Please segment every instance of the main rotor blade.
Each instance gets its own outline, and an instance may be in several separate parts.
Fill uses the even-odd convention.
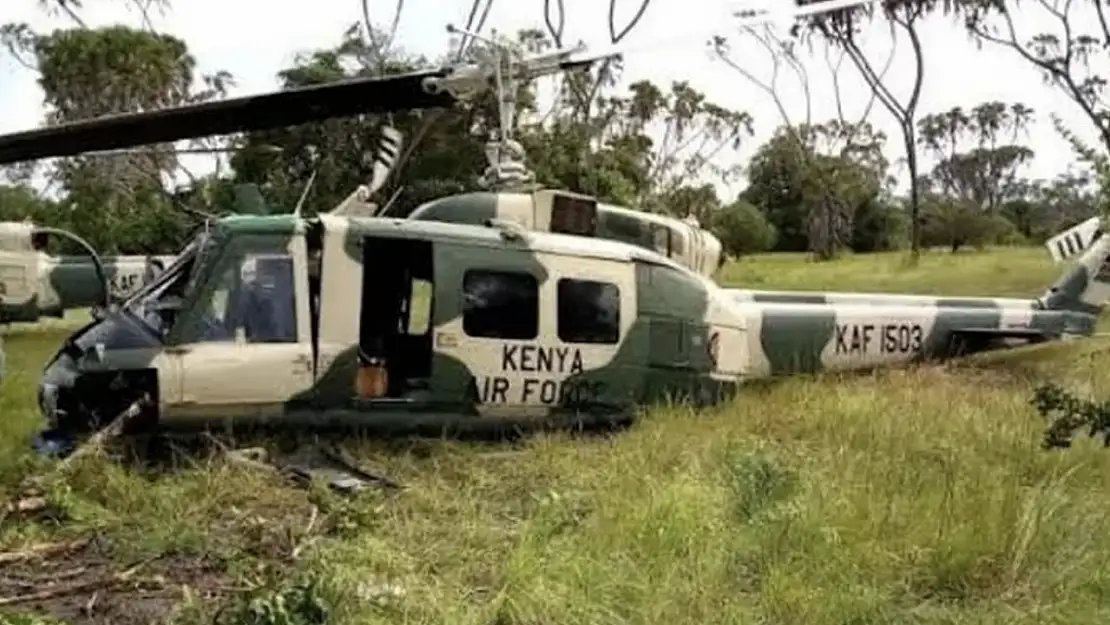
[[[238,132],[256,131],[366,113],[380,113],[453,106],[457,99],[447,91],[432,93],[425,89],[424,80],[446,76],[450,70],[437,69],[400,75],[346,80],[270,93],[136,113],[110,115],[0,136],[0,164],[66,156]]]

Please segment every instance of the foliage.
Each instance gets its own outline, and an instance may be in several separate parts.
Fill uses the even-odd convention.
[[[1018,198],[1026,182],[1018,176],[1021,166],[1032,160],[1034,151],[1017,142],[1034,118],[1034,111],[1022,103],[1006,104],[997,100],[979,104],[969,111],[957,106],[945,112],[925,116],[919,122],[919,138],[921,145],[937,160],[932,171],[923,181],[925,188],[956,201],[974,204],[990,215],[996,214],[1004,203]]]
[[[713,217],[710,228],[721,241],[724,252],[733,257],[768,251],[776,245],[777,233],[774,227],[759,208],[743,200],[738,200],[719,209]]]
[[[235,182],[258,184],[269,204],[289,210],[295,205],[315,170],[316,176],[305,212],[331,209],[359,185],[369,182],[372,163],[384,119],[368,115],[246,134],[230,158]],[[491,101],[487,97],[472,108],[428,114],[417,112],[393,116],[389,121],[410,141],[419,141],[419,149],[402,156],[404,179],[418,181],[404,186],[399,176],[394,176],[381,194],[387,199],[400,189],[395,214],[402,215],[445,190],[457,192],[471,185],[483,166],[482,144],[472,135],[489,126]],[[428,61],[398,53],[387,55],[382,62],[369,65],[363,61],[375,54],[355,27],[346,30],[337,46],[298,57],[293,66],[278,73],[280,88],[287,89],[380,73],[400,73],[428,66]]]
[[[309,574],[277,587],[264,586],[241,598],[237,602],[220,613],[214,624],[219,625],[323,625],[330,622],[329,616],[332,611],[325,597],[324,581],[319,575]]]
[[[964,201],[952,201],[934,196],[926,196],[922,212],[923,218],[922,241],[925,246],[946,246],[954,253],[966,246],[981,248],[991,243],[1009,243],[1013,241],[1016,230],[1013,224],[1001,216],[984,214],[974,205]]]
[[[200,78],[206,88],[194,91],[195,62],[183,41],[173,36],[122,26],[60,29],[41,35],[24,26],[19,29],[18,50],[32,58],[45,94],[48,123],[59,123],[112,113],[139,111],[200,101],[223,94],[230,80],[223,72]],[[152,146],[122,154],[90,155],[63,160],[55,166],[50,178],[65,194],[52,210],[48,224],[72,229],[99,249],[114,254],[122,251],[149,252],[178,248],[191,224],[182,220],[163,179],[181,168],[174,151],[168,146]]]
[[[909,233],[909,216],[901,205],[882,197],[877,197],[858,206],[854,216],[851,249],[856,252],[879,252],[896,250],[905,247]]]
[[[1053,86],[1074,103],[1094,126],[1105,150],[1110,149],[1110,114],[1105,97],[1106,77],[1099,73],[1098,61],[1104,59],[1105,42],[1110,41],[1110,25],[1101,2],[1045,2],[1040,4],[1041,19],[1032,18],[1039,32],[1023,33],[1015,26],[1014,12],[1019,3],[1010,0],[996,1],[964,0],[955,4],[956,11],[963,19],[965,27],[980,42],[1010,50],[1040,73],[1046,84]],[[1075,15],[1080,11],[1089,11],[1087,16]]]
[[[780,128],[771,139],[755,152],[748,167],[749,186],[742,193],[743,199],[763,208],[769,221],[779,233],[776,249],[784,251],[803,251],[811,249],[812,229],[822,228],[832,231],[836,239],[851,242],[855,212],[878,197],[883,184],[887,165],[882,155],[883,136],[866,126],[848,129],[835,120],[824,124],[791,128]]]
[[[936,0],[889,0],[878,5],[883,19],[889,23],[892,40],[891,60],[898,30],[902,31],[909,40],[914,59],[911,88],[907,95],[900,99],[894,94],[885,78],[885,70],[879,71],[876,64],[865,55],[860,44],[863,27],[874,19],[876,9],[872,4],[842,9],[812,16],[806,22],[804,28],[796,27],[796,32],[817,33],[828,43],[838,48],[846,54],[874,95],[895,119],[902,134],[903,145],[910,182],[909,200],[911,227],[911,249],[916,258],[920,243],[920,186],[918,176],[918,156],[915,137],[915,121],[924,83],[924,69],[923,46],[917,28],[921,20],[941,6]],[[804,0],[800,4],[811,4],[818,0]]]
[[[1045,433],[1043,445],[1047,449],[1071,447],[1074,434],[1078,431],[1085,429],[1090,437],[1101,437],[1103,446],[1110,447],[1110,401],[1095,402],[1081,399],[1070,393],[1057,384],[1048,383],[1036,387],[1030,402],[1042,416],[1050,420],[1050,424]]]

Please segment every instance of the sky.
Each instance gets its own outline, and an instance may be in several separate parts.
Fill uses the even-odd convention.
[[[347,27],[363,17],[359,0],[314,0],[310,3],[263,0],[177,0],[174,6],[150,15],[156,28],[184,39],[203,71],[228,70],[238,83],[230,95],[247,95],[275,89],[277,72],[293,63],[297,54],[333,45]],[[705,42],[714,33],[734,38],[732,59],[761,81],[769,81],[774,71],[770,56],[754,39],[743,37],[730,16],[733,9],[768,5],[717,0],[695,0],[700,8],[692,11],[693,0],[652,0],[644,16],[622,43],[626,46],[624,83],[646,78],[661,84],[684,79],[719,105],[751,113],[756,131],[736,153],[721,155],[730,162],[745,162],[784,120],[772,98],[708,51]],[[973,43],[959,25],[943,16],[931,19],[919,29],[925,53],[925,83],[919,109],[921,115],[958,106],[969,108],[984,101],[1022,102],[1036,110],[1036,119],[1026,140],[1038,156],[1024,174],[1048,179],[1067,169],[1074,160],[1070,147],[1054,131],[1049,115],[1054,112],[1083,139],[1095,144],[1094,127],[1062,93],[1044,84],[1035,70],[1012,50]],[[447,24],[464,25],[472,0],[405,0],[394,42],[406,51],[436,57],[450,50]],[[34,73],[0,53],[0,134],[39,126],[44,114],[43,97]],[[608,3],[595,0],[565,0],[565,41],[584,40],[591,48],[608,46]],[[800,52],[808,73],[810,118],[816,123],[836,116],[836,94],[822,45],[811,52]],[[493,29],[508,34],[529,26],[543,28],[543,0],[495,0],[483,34]],[[24,21],[40,32],[73,25],[67,18],[46,14],[35,0],[1,0],[0,23]],[[90,27],[119,23],[142,26],[141,15],[124,0],[86,0],[81,16]],[[860,119],[871,93],[847,59],[839,71],[839,93],[847,120]],[[909,41],[898,37],[886,83],[899,99],[905,99],[912,86],[914,67]],[[791,123],[806,121],[807,100],[796,76],[784,68],[778,80],[779,94]],[[893,163],[904,157],[894,116],[876,102],[866,118],[890,137],[886,153]],[[865,54],[880,68],[886,63],[892,48],[890,32],[883,24],[868,31],[863,40]],[[1026,4],[1014,23],[1024,39],[1053,26],[1050,17]],[[372,21],[383,26],[392,22],[397,3],[369,1]],[[637,10],[640,0],[617,0],[618,29]],[[727,195],[742,190],[743,182],[719,190]],[[1074,9],[1075,23],[1082,23],[1083,15]],[[905,187],[904,168],[895,172]]]

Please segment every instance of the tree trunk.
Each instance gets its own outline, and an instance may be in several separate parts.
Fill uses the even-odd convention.
[[[911,260],[916,263],[919,257],[920,249],[920,228],[918,174],[918,167],[916,149],[916,134],[912,123],[903,126],[906,153],[908,170],[910,178],[911,239]]]

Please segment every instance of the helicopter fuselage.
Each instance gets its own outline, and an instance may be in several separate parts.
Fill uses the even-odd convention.
[[[671,260],[634,245],[515,228],[323,215],[311,220],[282,216],[227,218],[185,251],[158,281],[73,335],[45,369],[39,391],[40,408],[53,427],[78,432],[110,419],[141,397],[148,404],[144,423],[170,429],[204,429],[233,423],[382,428],[415,431],[632,418],[639,405],[670,397],[709,405],[733,394],[745,380],[790,374],[866,369],[1091,333],[1098,309],[1087,302],[1110,293],[1107,281],[1092,271],[1110,254],[1110,244],[1104,236],[1042,300],[979,299],[873,302],[867,293],[859,302],[781,301],[722,288]]]

